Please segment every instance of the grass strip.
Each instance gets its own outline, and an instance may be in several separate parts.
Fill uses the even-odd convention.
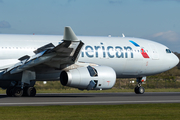
[[[137,104],[117,105],[88,105],[60,106],[22,106],[14,107],[16,106],[6,107],[0,107],[0,119],[7,120],[17,120],[15,119],[22,120],[30,120],[34,119],[43,120],[58,120],[56,119],[65,120],[69,119],[78,120],[107,120],[111,119],[136,120],[142,119],[145,120],[154,120],[158,119],[167,120],[172,119],[170,120],[175,120],[180,118],[180,103],[176,103],[172,104]]]

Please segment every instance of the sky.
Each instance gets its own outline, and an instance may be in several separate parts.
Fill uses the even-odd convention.
[[[33,34],[62,35],[64,30],[64,26],[71,26],[71,27],[77,35],[94,36],[122,36],[122,33],[124,33],[126,37],[133,37],[149,39],[163,44],[169,47],[172,51],[180,53],[180,0],[0,0],[0,34]]]

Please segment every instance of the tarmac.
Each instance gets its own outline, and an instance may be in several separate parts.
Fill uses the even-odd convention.
[[[0,106],[36,106],[55,105],[109,105],[128,104],[138,104],[157,103],[180,103],[180,92],[147,92],[143,94],[127,93],[52,93],[36,94],[36,96],[34,97],[9,97],[4,94],[0,94]]]

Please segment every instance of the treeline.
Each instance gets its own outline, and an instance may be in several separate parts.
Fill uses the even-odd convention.
[[[151,78],[158,79],[156,78],[163,79],[179,79],[180,75],[180,63],[178,63],[178,65],[170,70],[167,71],[156,75],[150,76],[149,76],[146,78],[153,79]],[[176,52],[175,51],[176,56],[180,59],[180,54]]]
[[[180,59],[180,54],[176,52],[173,53]],[[180,61],[179,64],[177,66],[180,70]]]

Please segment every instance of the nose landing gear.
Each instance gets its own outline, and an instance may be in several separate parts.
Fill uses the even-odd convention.
[[[138,87],[135,87],[134,92],[137,94],[143,94],[145,91],[144,87],[140,86],[141,87],[136,86]]]
[[[146,77],[139,77],[141,78],[137,78],[137,81],[138,83],[134,90],[135,93],[138,94],[143,94],[145,91],[144,87],[141,86],[142,82],[146,81]]]

